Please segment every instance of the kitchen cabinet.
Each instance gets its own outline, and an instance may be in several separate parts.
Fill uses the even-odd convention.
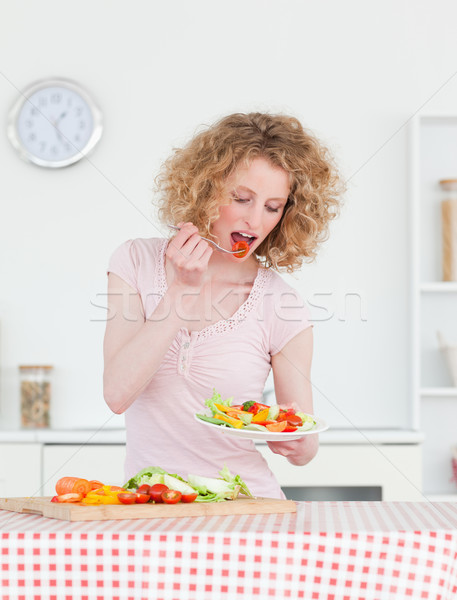
[[[328,494],[334,488],[342,487],[354,488],[353,497],[358,500],[356,488],[381,488],[381,499],[387,501],[425,501],[422,491],[422,465],[420,444],[348,444],[326,445],[321,444],[317,456],[307,465],[300,467],[292,465],[282,457],[271,452],[267,446],[259,446],[259,449],[277,478],[281,486],[297,488],[296,499],[306,499],[306,496],[300,497],[300,488],[328,488]]]
[[[13,496],[22,496],[41,495],[41,444],[37,443],[0,443],[0,496],[4,497]]]
[[[62,477],[68,475],[100,480],[104,483],[122,485],[124,481],[125,446],[121,444],[88,444],[82,445],[64,444],[43,444],[43,480],[42,495],[48,496],[55,494],[55,483]]]
[[[441,331],[448,343],[457,345],[457,282],[443,282],[441,201],[448,197],[439,184],[439,180],[457,178],[457,115],[420,113],[412,119],[410,141],[410,175],[411,271],[411,372],[413,403],[413,428],[424,432],[424,492],[428,495],[456,494],[457,484],[452,481],[451,448],[457,444],[457,389],[453,383],[438,342],[437,331]]]
[[[257,445],[282,487],[294,487],[299,497],[302,488],[381,487],[383,500],[406,501],[425,500],[421,493],[421,439],[418,435],[406,437],[404,433],[380,432],[346,432],[329,431],[321,435],[321,445],[317,456],[305,467],[295,467],[281,457],[272,453],[264,442]],[[122,485],[124,481],[125,444],[121,441],[115,443],[116,435],[107,435],[109,443],[86,443],[88,432],[81,432],[81,443],[78,443],[78,432],[73,432],[72,443],[50,443],[46,441],[46,432],[40,432],[41,441],[14,443],[0,441],[0,496],[50,496],[55,494],[55,484],[60,477],[69,475],[97,479],[109,483]],[[68,432],[52,432],[48,433],[49,439],[64,439],[69,437]],[[120,433],[117,437],[121,440],[124,436]],[[363,499],[354,494],[354,499]]]

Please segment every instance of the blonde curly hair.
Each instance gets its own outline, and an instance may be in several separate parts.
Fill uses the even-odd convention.
[[[301,267],[303,261],[310,262],[315,258],[318,245],[327,239],[329,222],[339,214],[339,197],[344,187],[329,151],[295,118],[290,116],[259,113],[238,113],[227,116],[195,136],[185,147],[176,149],[162,167],[156,181],[159,216],[164,223],[193,222],[202,236],[215,238],[211,232],[211,225],[218,218],[220,206],[232,200],[227,198],[226,180],[239,165],[247,165],[255,158],[264,158],[274,166],[282,168],[290,175],[290,193],[280,221],[255,251],[256,256],[261,264],[279,271],[293,272]]]

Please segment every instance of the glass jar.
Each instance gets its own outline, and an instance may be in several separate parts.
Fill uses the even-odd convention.
[[[21,424],[23,428],[45,428],[50,427],[51,380],[51,375],[53,367],[44,365],[32,366],[19,366],[20,376],[21,416]]]
[[[446,179],[439,182],[442,189],[447,193],[441,204],[442,228],[442,249],[443,281],[457,281],[457,179]]]

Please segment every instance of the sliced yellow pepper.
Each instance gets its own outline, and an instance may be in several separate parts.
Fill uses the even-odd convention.
[[[267,420],[269,412],[269,408],[268,408],[260,410],[256,415],[253,416],[251,423],[257,423],[262,422]]]
[[[118,493],[126,491],[118,487],[114,490],[111,489],[112,486],[104,486],[96,490],[93,490],[87,494],[85,498],[81,501],[85,504],[90,504],[94,505],[101,504],[121,504],[117,497]]]
[[[82,504],[89,505],[98,505],[105,504],[103,505],[112,504],[121,504],[117,496],[111,495],[106,496],[100,495],[98,496],[94,496],[90,497],[86,496],[82,501]]]
[[[241,420],[230,417],[223,415],[215,414],[214,418],[228,423],[232,425],[233,427],[238,428],[242,428],[244,424]]]

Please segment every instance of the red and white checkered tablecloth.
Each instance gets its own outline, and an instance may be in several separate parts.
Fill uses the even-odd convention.
[[[166,519],[82,522],[72,523],[36,516],[0,511],[0,532],[1,544],[0,579],[2,600],[86,599],[139,600],[239,600],[251,597],[261,599],[391,600],[406,599],[455,600],[457,596],[457,503],[354,502],[299,502],[296,514],[252,515]]]

